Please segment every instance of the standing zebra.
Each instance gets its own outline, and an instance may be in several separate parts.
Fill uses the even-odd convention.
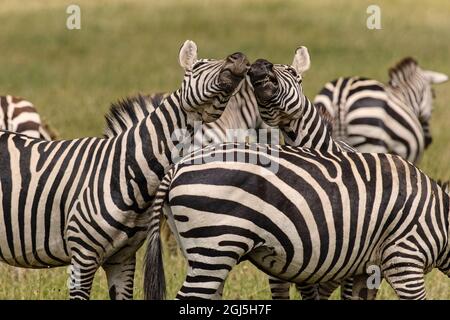
[[[294,146],[304,146],[325,151],[338,151],[343,150],[354,151],[343,142],[337,142],[332,138],[329,124],[323,119],[321,109],[316,108],[302,93],[301,82],[303,73],[309,69],[310,63],[309,53],[305,47],[300,47],[296,52],[292,66],[282,65],[277,65],[274,70],[272,63],[261,59],[255,62],[249,72],[250,78],[256,93],[256,97],[263,120],[270,126],[278,126],[283,134],[286,144]],[[273,299],[289,298],[289,284],[270,277],[269,281]],[[272,89],[271,94],[278,93],[277,97],[265,102],[263,91],[270,87]],[[303,298],[317,298],[317,292],[310,292],[312,288],[305,288],[302,292]],[[267,81],[268,77],[276,79],[277,77],[281,80],[274,85]],[[280,111],[280,103],[288,112]],[[266,74],[269,69],[275,73]]]
[[[0,130],[6,130],[18,133],[24,134],[30,137],[48,140],[53,140],[56,138],[56,134],[52,131],[48,125],[42,121],[36,109],[32,103],[21,98],[9,95],[4,96],[0,96]]]
[[[353,275],[363,275],[357,278],[365,284],[365,271],[368,264],[380,265],[385,276],[401,298],[424,298],[423,273],[437,267],[450,276],[449,213],[449,196],[434,182],[410,164],[398,157],[390,155],[347,153],[334,149],[332,142],[330,151],[273,146],[261,152],[259,144],[243,146],[229,144],[203,149],[173,168],[163,180],[155,200],[154,215],[147,252],[146,273],[146,297],[161,286],[154,265],[161,263],[158,241],[158,218],[163,202],[167,201],[170,207],[168,219],[189,262],[188,276],[177,298],[219,298],[227,274],[238,261],[249,259],[266,272],[278,278],[303,284],[339,282]],[[258,102],[279,101],[284,104],[271,106],[266,109],[287,125],[293,121],[288,119],[295,115],[301,116],[304,106],[299,98],[298,86],[283,86],[283,79],[296,84],[295,70],[276,65],[273,73],[254,72],[253,65],[250,72]],[[302,135],[308,141],[331,141],[317,129],[316,135]],[[267,169],[267,162],[277,162],[279,169],[276,173]],[[259,159],[258,163],[249,163],[248,159]],[[262,68],[271,64],[258,63]],[[265,110],[260,106],[263,119]]]
[[[326,137],[325,141],[331,138],[329,133],[333,132],[336,139],[345,138],[342,134],[336,134],[340,128],[333,127],[333,131],[327,129],[318,121],[311,114],[321,113],[336,126],[335,117],[326,112],[325,105],[321,103],[316,104],[316,108],[312,107],[307,99],[302,109],[291,108],[296,104],[291,102],[296,96],[287,93],[291,92],[291,88],[298,85],[285,81],[286,77],[278,77],[280,82],[279,86],[285,90],[278,89],[278,82],[273,85],[277,85],[274,89],[279,90],[277,96],[268,90],[263,90],[270,85],[266,83],[265,86],[255,87],[255,92],[264,121],[277,125],[279,121],[286,122],[279,127],[284,134],[286,143],[293,146],[307,146],[311,148],[324,150],[322,140]],[[269,78],[275,76],[270,68],[271,64],[265,60],[266,65],[262,62],[258,69],[262,73],[255,77],[253,70],[257,63],[255,63],[248,74],[254,78],[254,82],[264,83],[263,79],[269,74]],[[288,287],[282,287],[288,285],[273,279],[270,279],[272,290],[276,290],[276,295],[284,298],[289,297],[289,292]],[[340,283],[321,284],[319,287],[319,298],[328,298],[334,290]],[[347,299],[354,297],[358,297],[358,292],[352,293],[352,279],[348,279],[344,284],[341,291],[342,298]],[[430,71],[420,71],[430,79],[435,79],[431,82],[436,83],[440,77],[442,81],[446,76]],[[391,70],[392,75],[400,72],[399,69],[406,73],[407,64],[412,61],[399,64],[395,70]],[[290,113],[280,118],[275,110],[285,107]],[[301,290],[303,296],[308,297],[313,297],[311,287],[306,290]],[[431,99],[421,106],[422,109],[431,108]],[[361,147],[352,145],[363,150],[370,151],[370,146]],[[299,58],[310,60],[307,53]],[[361,109],[363,107],[362,103],[364,96],[360,96]],[[413,72],[419,72],[420,68],[416,67]],[[428,83],[426,90],[430,90],[430,84]],[[374,148],[373,153],[381,150]],[[354,101],[358,95],[352,95]],[[293,139],[289,139],[288,135],[293,135]],[[349,97],[351,94],[344,90]],[[269,103],[263,104],[267,99]],[[429,113],[427,117],[422,117],[429,119]],[[409,79],[414,79],[411,75]],[[263,96],[268,93],[268,97]],[[422,110],[422,114],[427,113]],[[341,146],[343,142],[338,142]],[[421,78],[416,75],[417,79]]]
[[[316,97],[314,103],[325,108],[330,114],[333,119],[333,134],[335,138],[343,139],[360,152],[377,152],[397,154],[414,163],[418,163],[425,149],[432,141],[429,125],[432,109],[432,101],[433,95],[431,85],[448,81],[448,76],[437,72],[421,69],[413,58],[405,58],[394,67],[389,70],[389,83],[385,85],[375,80],[358,77],[340,78],[326,84]]]
[[[52,142],[27,138],[22,135],[6,132],[0,132],[0,214],[0,260],[14,266],[40,268],[70,265],[70,298],[89,299],[93,278],[98,268],[102,266],[107,275],[110,298],[132,299],[135,264],[135,253],[145,239],[147,227],[150,217],[148,210],[153,200],[156,189],[166,170],[172,163],[172,151],[176,149],[172,134],[178,130],[186,130],[191,134],[194,121],[214,121],[221,115],[230,97],[239,87],[249,67],[248,59],[242,53],[236,53],[222,60],[197,59],[197,45],[188,39],[180,49],[179,60],[185,72],[181,88],[168,96],[154,112],[116,136],[108,138],[89,138]]]
[[[164,280],[159,237],[159,221],[165,200],[170,210],[165,211],[188,262],[187,277],[176,298],[220,298],[224,282],[231,269],[240,261],[247,259],[265,272],[281,280],[303,284],[312,284],[334,281],[339,282],[351,276],[357,276],[364,284],[367,266],[379,266],[384,276],[401,299],[425,299],[424,274],[436,267],[450,277],[450,196],[435,182],[410,163],[396,155],[347,152],[323,152],[318,150],[283,146],[225,144],[205,148],[196,152],[183,162],[176,164],[165,177],[157,191],[146,256],[145,291],[147,298],[163,298]],[[277,171],[267,168],[267,163],[276,164]]]

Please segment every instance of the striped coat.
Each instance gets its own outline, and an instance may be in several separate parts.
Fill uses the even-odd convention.
[[[162,275],[155,266],[160,264],[158,244],[158,223],[164,201],[169,205],[168,218],[177,235],[179,244],[187,258],[189,266],[186,278],[177,298],[219,298],[228,272],[240,261],[247,259],[272,276],[291,282],[311,284],[332,281],[340,281],[350,276],[366,275],[366,268],[371,265],[380,266],[384,276],[402,299],[425,299],[424,274],[436,267],[450,276],[450,197],[440,186],[411,164],[397,156],[382,154],[331,152],[281,146],[225,144],[204,149],[178,164],[164,178],[157,193],[154,216],[147,253],[146,292],[161,292],[161,283],[157,281]]]
[[[235,93],[244,77],[249,64],[245,56],[239,52],[221,60],[197,60],[197,46],[191,41],[186,41],[180,51],[180,62],[186,71],[181,88],[166,98],[157,110],[119,134],[109,138],[89,138],[49,142],[9,132],[0,132],[0,214],[0,260],[14,266],[42,268],[70,265],[70,298],[88,299],[97,268],[102,267],[106,272],[111,298],[132,298],[136,251],[144,241],[150,216],[147,211],[153,200],[155,191],[165,171],[172,163],[172,153],[177,142],[172,135],[176,130],[184,130],[192,134],[192,123],[202,119],[207,122],[216,120],[221,115],[230,97]]]
[[[46,123],[42,121],[36,109],[32,103],[21,98],[9,95],[5,96],[0,96],[0,130],[6,130],[18,133],[24,134],[30,137],[48,140],[53,140],[56,138],[56,134],[52,130]]]
[[[384,84],[372,79],[358,77],[340,78],[326,84],[316,97],[314,103],[319,107],[324,107],[331,115],[333,126],[333,137],[344,140],[361,152],[376,152],[397,154],[414,163],[419,163],[425,149],[432,141],[430,126],[430,122],[432,110],[432,84],[445,82],[448,78],[446,75],[420,68],[415,60],[411,58],[405,58],[389,71],[389,84]]]

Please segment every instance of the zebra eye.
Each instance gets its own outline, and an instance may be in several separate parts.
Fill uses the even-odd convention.
[[[292,68],[289,68],[287,69],[289,73],[295,77],[299,76],[298,75],[296,71]]]

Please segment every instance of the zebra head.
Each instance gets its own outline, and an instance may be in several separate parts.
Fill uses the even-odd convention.
[[[433,94],[432,85],[442,83],[448,81],[448,76],[442,73],[437,72],[420,68],[416,60],[409,57],[403,59],[388,71],[390,79],[389,84],[394,90],[402,94],[404,102],[412,108],[417,116],[424,130],[425,138],[428,139],[427,144],[431,143],[431,135],[429,131],[429,123],[432,111]]]
[[[220,60],[208,59],[197,59],[197,46],[192,40],[187,40],[180,49],[179,58],[180,65],[184,68],[185,72],[183,83],[181,89],[181,105],[191,118],[191,120],[202,120],[205,122],[211,122],[216,120],[220,117],[226,106],[229,100],[239,89],[251,64],[245,55],[239,52],[230,55],[224,59]]]
[[[300,116],[305,99],[301,85],[303,73],[309,69],[310,65],[310,57],[306,47],[299,47],[296,51],[292,65],[273,64],[265,59],[258,59],[252,65],[249,71],[249,75],[252,86],[253,86],[261,117],[269,126],[279,126],[287,123]]]

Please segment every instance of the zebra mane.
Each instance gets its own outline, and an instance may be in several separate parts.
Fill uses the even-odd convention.
[[[314,106],[317,110],[320,116],[325,123],[326,126],[330,133],[332,132],[333,128],[333,117],[327,110],[324,105],[320,104],[313,104]]]
[[[389,83],[392,84],[395,82],[397,83],[406,81],[413,78],[417,73],[418,62],[414,58],[410,57],[406,57],[396,64],[394,67],[390,68],[388,73],[390,78]]]
[[[157,94],[145,95],[138,94],[137,96],[127,97],[111,104],[108,114],[105,116],[106,120],[106,126],[104,132],[104,136],[108,138],[116,136],[125,131],[143,119],[155,110],[167,95],[168,94],[158,93]]]
[[[448,179],[447,181],[441,180],[440,179],[435,182],[447,193],[450,194],[450,182]]]

